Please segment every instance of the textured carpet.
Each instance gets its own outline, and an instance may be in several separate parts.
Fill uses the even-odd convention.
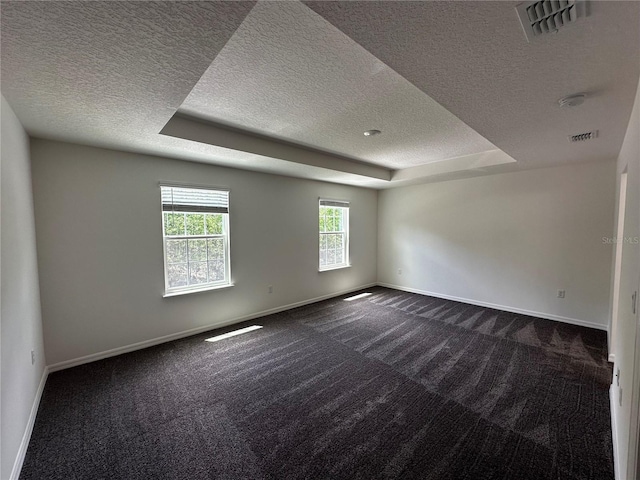
[[[382,288],[372,288],[368,297],[349,302],[340,297],[226,328],[50,374],[20,479],[356,479],[399,478],[404,479],[613,480],[608,390],[611,372],[607,359],[605,332]],[[257,323],[265,328],[214,343],[204,342],[206,338]]]

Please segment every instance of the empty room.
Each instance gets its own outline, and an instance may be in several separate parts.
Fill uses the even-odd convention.
[[[0,1],[1,179],[0,480],[401,479],[448,480],[636,480],[640,478],[640,89],[640,2],[571,0],[499,1]]]

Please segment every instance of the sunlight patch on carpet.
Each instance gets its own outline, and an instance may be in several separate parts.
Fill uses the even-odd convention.
[[[259,325],[254,325],[249,327],[248,327],[237,330],[216,336],[207,339],[204,341],[211,342],[216,342],[225,339],[240,335],[259,329],[264,328]]]
[[[371,295],[373,294],[369,292],[365,292],[351,297],[345,298],[344,301],[351,301],[366,297]]]

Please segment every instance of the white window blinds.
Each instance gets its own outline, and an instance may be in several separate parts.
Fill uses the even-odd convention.
[[[162,207],[163,211],[190,212],[228,213],[229,209],[229,191],[165,186],[161,186]]]
[[[320,199],[320,206],[323,207],[334,207],[349,208],[349,202],[341,201],[330,200],[326,200]]]

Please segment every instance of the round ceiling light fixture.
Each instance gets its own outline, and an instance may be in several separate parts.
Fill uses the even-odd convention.
[[[571,95],[562,98],[558,100],[559,107],[575,107],[583,104],[585,100],[587,95],[584,93],[579,93]]]
[[[376,129],[372,129],[364,132],[364,136],[368,136],[366,137],[377,135],[381,133],[381,131]]]

